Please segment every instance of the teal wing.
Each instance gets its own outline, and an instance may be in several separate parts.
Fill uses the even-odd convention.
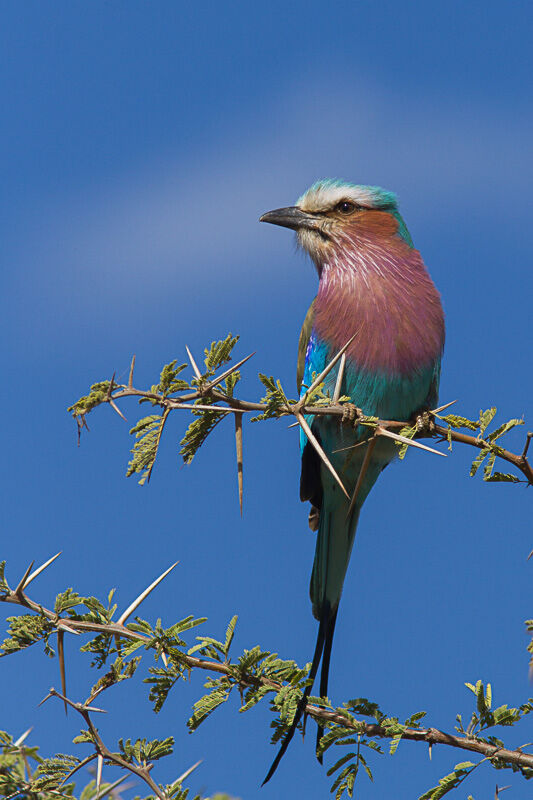
[[[300,393],[305,370],[307,349],[312,330],[314,319],[314,309],[316,298],[315,298],[310,305],[303,323],[299,339],[298,349],[297,370],[297,384],[298,392]]]

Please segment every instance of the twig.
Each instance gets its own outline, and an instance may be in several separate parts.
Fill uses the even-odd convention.
[[[127,761],[118,754],[111,751],[107,748],[100,736],[98,730],[93,723],[86,707],[79,703],[75,703],[59,693],[55,689],[51,688],[49,694],[63,700],[83,717],[87,725],[96,750],[97,755],[108,761],[112,762],[124,769],[128,770],[142,779],[157,796],[161,800],[168,800],[151,777],[149,773],[149,766],[145,768],[138,767],[134,764]]]

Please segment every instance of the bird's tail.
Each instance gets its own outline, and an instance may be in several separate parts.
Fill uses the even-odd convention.
[[[262,785],[266,784],[273,775],[277,768],[292,739],[306,707],[318,669],[324,648],[326,633],[325,617],[320,623],[317,638],[313,659],[308,678],[309,683],[306,687],[297,707],[293,720],[289,729],[283,740],[280,749],[275,758]]]
[[[322,657],[320,688],[320,697],[327,697],[329,668],[332,645],[339,601],[353,543],[360,508],[356,507],[348,519],[346,503],[339,500],[338,506],[331,509],[325,506],[321,510],[310,590],[314,616],[319,620],[319,627],[315,649],[307,685],[297,707],[292,723],[262,785],[268,782],[276,770],[291,740],[304,713]],[[323,728],[319,726],[317,736],[317,749],[322,737]]]
[[[324,630],[324,644],[320,684],[320,697],[327,697],[330,660],[338,608],[348,565],[353,545],[360,507],[356,505],[348,517],[346,503],[334,495],[332,507],[326,502],[321,510],[310,589],[314,617],[319,620]],[[323,729],[319,724],[316,743],[317,751],[323,734]]]

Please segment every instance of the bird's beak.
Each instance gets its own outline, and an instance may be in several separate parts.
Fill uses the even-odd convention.
[[[303,211],[297,206],[275,209],[266,213],[261,216],[259,221],[274,224],[292,229],[297,231],[303,228],[315,230],[319,227],[319,218],[311,213]]]

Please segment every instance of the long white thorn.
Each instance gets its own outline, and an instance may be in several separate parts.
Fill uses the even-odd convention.
[[[185,346],[191,365],[195,374],[196,378],[200,379],[202,376],[198,367],[190,350],[187,345]]]
[[[209,383],[208,388],[210,389],[218,384],[227,377],[238,369],[245,363],[253,356],[255,355],[255,351],[243,359],[242,359],[234,365],[228,369],[219,376],[215,378]]]
[[[434,415],[439,413],[453,405],[458,401],[454,400],[433,410],[432,409],[429,413]]]
[[[220,406],[200,404],[185,404],[177,402],[173,402],[168,408],[177,409],[202,410],[211,410],[224,413],[233,413],[233,409]]]
[[[116,404],[113,399],[109,399],[109,401],[108,401],[110,405],[113,409],[123,420],[127,422],[127,419],[119,408]]]
[[[64,648],[64,632],[61,630],[57,630],[57,649],[60,672],[60,677],[63,696],[65,712],[67,714],[66,683],[66,670]]]
[[[104,760],[102,755],[98,753],[97,762],[96,787],[97,796],[100,792],[101,782],[102,776],[103,762]]]
[[[136,357],[135,353],[132,357],[129,374],[128,381],[128,387],[129,389],[133,388],[133,376],[135,365]]]
[[[27,585],[28,579],[34,563],[34,559],[30,564],[27,569],[16,588],[14,594],[19,595],[23,592],[25,586]]]
[[[126,780],[128,776],[124,775],[113,783],[107,786],[102,792],[95,795],[93,800],[101,800],[104,796],[116,797],[114,790],[115,789]],[[128,788],[134,784],[127,784],[127,786],[123,787],[124,789]]]
[[[312,432],[310,427],[303,416],[300,413],[296,414],[298,421],[308,438],[325,465],[332,475],[340,487],[347,499],[351,500],[341,480],[318,441]]]
[[[354,491],[350,503],[347,515],[347,519],[349,517],[355,505],[362,484],[367,471],[374,448],[377,442],[376,437],[372,437],[368,442],[368,448],[365,454]]]
[[[346,359],[346,355],[344,352],[341,357],[338,371],[337,378],[332,400],[333,403],[337,403],[340,396],[342,382],[344,374],[345,363]]]
[[[56,625],[57,628],[66,632],[76,635],[80,635],[80,632],[72,628],[63,622],[57,622]]]
[[[446,454],[415,441],[401,435],[395,434],[388,430],[378,426],[376,429],[376,435],[387,437],[404,444],[418,448],[438,455],[446,458]]]
[[[33,729],[33,726],[29,728],[14,742],[14,746],[18,747],[22,745]]]
[[[58,558],[62,551],[60,551],[39,567],[30,574],[26,580],[24,584],[23,588],[25,588],[42,572],[52,563]]]
[[[178,784],[183,782],[194,770],[196,770],[203,760],[201,759],[194,764],[185,771],[185,772],[174,782]]]
[[[179,562],[175,562],[139,595],[121,615],[117,622],[118,625],[123,625],[127,619],[137,608],[142,602],[159,583],[176,567]]]

